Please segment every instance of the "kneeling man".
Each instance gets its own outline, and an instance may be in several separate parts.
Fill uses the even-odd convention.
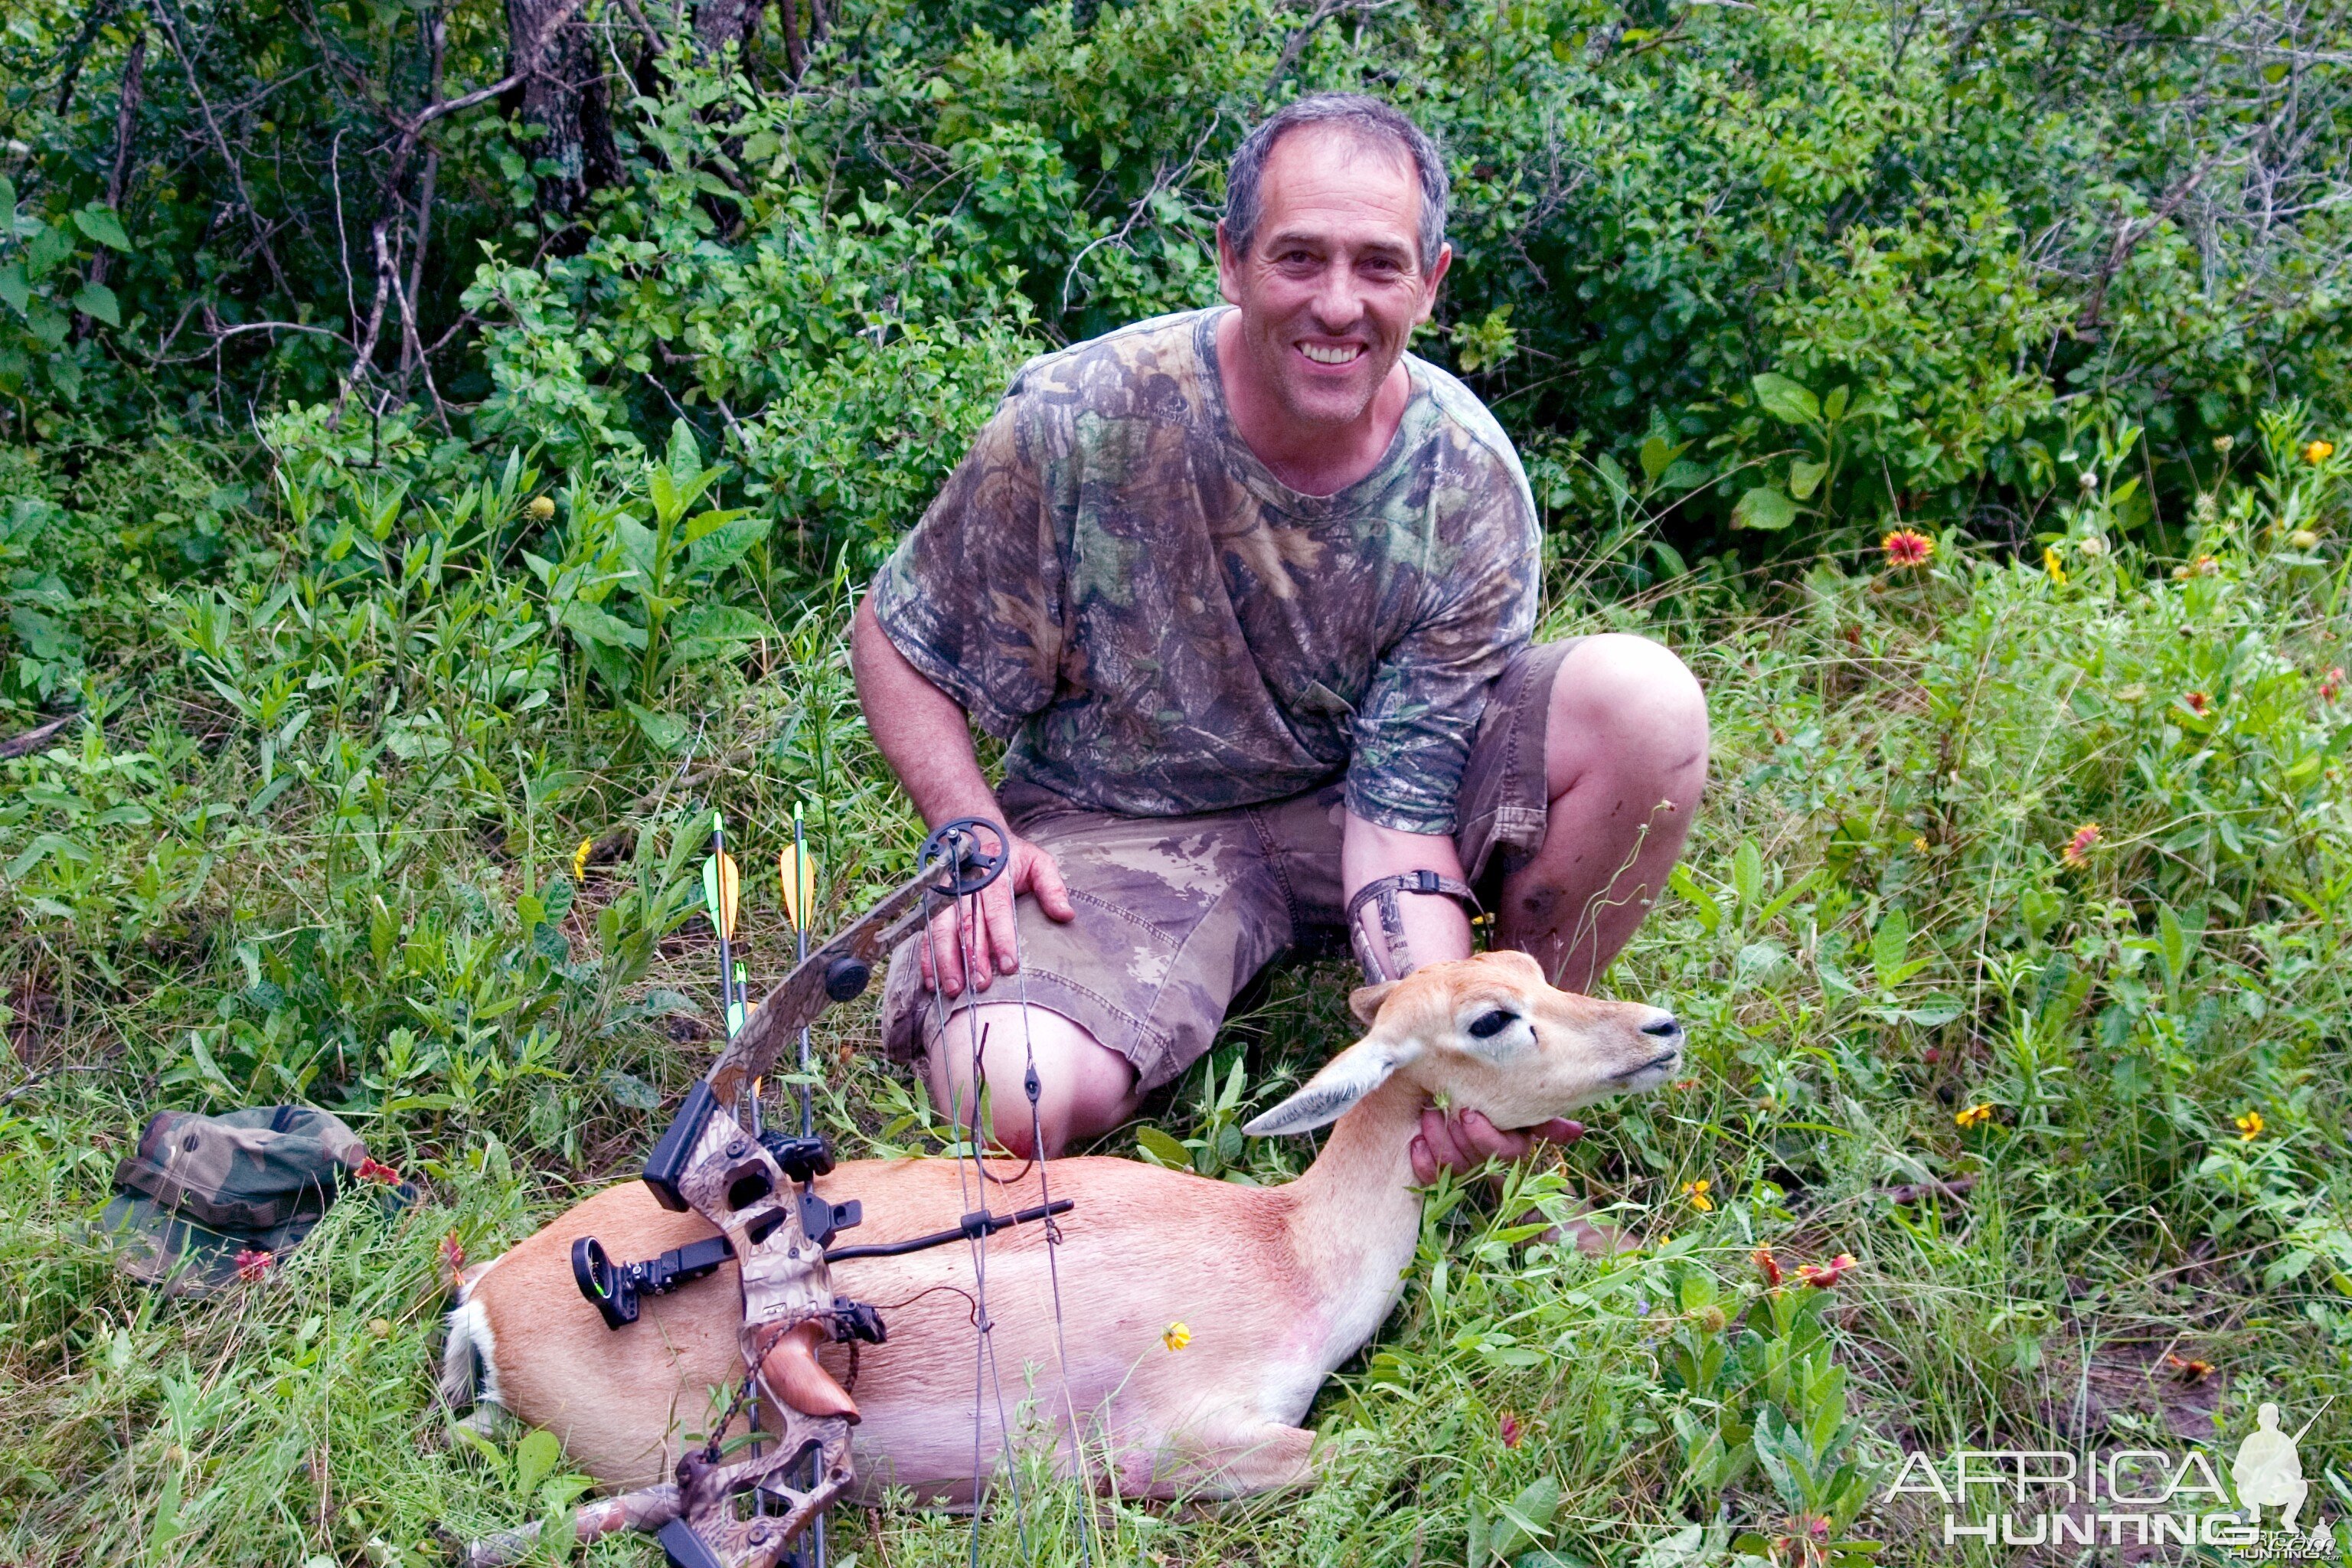
[[[852,647],[861,704],[877,743],[929,824],[978,815],[1008,824],[1013,858],[961,954],[941,923],[893,958],[883,1010],[890,1051],[927,1058],[934,1097],[969,1119],[984,1079],[998,1142],[1032,1151],[1031,1062],[1045,1153],[1112,1129],[1207,1050],[1234,996],[1278,953],[1344,929],[1370,979],[1471,952],[1473,910],[1493,910],[1495,942],[1533,953],[1559,984],[1587,989],[1632,935],[1685,844],[1707,767],[1705,700],[1683,663],[1657,643],[1617,633],[1529,647],[1541,584],[1538,519],[1516,452],[1483,405],[1453,376],[1405,352],[1447,271],[1445,171],[1431,142],[1400,112],[1368,97],[1304,98],[1257,126],[1234,158],[1218,244],[1223,307],[1144,321],[1030,363],[856,612]],[[1527,1152],[1529,1138],[1429,1113],[1412,1151],[1420,1175]],[[1003,787],[992,795],[977,763],[969,719],[1008,741]]]

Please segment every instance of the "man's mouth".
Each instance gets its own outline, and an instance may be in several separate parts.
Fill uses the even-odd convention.
[[[1337,366],[1350,363],[1365,352],[1361,344],[1323,345],[1308,342],[1302,342],[1297,345],[1303,354],[1315,363]]]

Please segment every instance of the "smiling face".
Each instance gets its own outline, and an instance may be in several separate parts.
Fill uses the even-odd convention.
[[[1220,225],[1220,281],[1224,299],[1238,307],[1244,373],[1255,394],[1294,429],[1345,426],[1368,416],[1377,393],[1404,352],[1412,328],[1428,318],[1451,251],[1442,247],[1433,268],[1421,268],[1418,247],[1421,195],[1412,161],[1403,150],[1339,127],[1308,125],[1282,135],[1266,158],[1261,177],[1259,219],[1245,253],[1238,253]]]

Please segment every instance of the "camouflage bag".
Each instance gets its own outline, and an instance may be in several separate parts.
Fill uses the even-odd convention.
[[[309,1236],[347,1180],[378,1184],[388,1206],[395,1209],[415,1201],[416,1192],[391,1168],[373,1162],[351,1129],[331,1113],[305,1107],[278,1106],[238,1110],[218,1116],[167,1111],[152,1116],[142,1131],[136,1154],[121,1162],[114,1177],[116,1194],[98,1222],[102,1237],[116,1247],[116,1261],[127,1273],[175,1297],[207,1296],[241,1279],[262,1279],[277,1258]]]

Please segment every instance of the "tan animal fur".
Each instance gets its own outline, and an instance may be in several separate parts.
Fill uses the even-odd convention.
[[[1247,1131],[1298,1131],[1339,1118],[1310,1169],[1283,1187],[1247,1187],[1118,1158],[1059,1159],[1046,1172],[1052,1197],[1075,1199],[1056,1250],[1069,1364],[1057,1355],[1045,1232],[1032,1224],[985,1243],[986,1297],[1001,1394],[1017,1442],[1053,1446],[1066,1471],[1073,1411],[1097,1475],[1108,1456],[1127,1495],[1241,1495],[1307,1480],[1311,1434],[1298,1427],[1320,1383],[1370,1339],[1396,1300],[1418,1240],[1421,1205],[1407,1152],[1422,1109],[1438,1093],[1507,1127],[1528,1126],[1617,1092],[1654,1089],[1679,1065],[1682,1033],[1663,1010],[1555,991],[1525,954],[1496,952],[1431,967],[1350,998],[1370,1031]],[[476,1357],[505,1410],[555,1433],[574,1462],[608,1488],[667,1479],[684,1445],[716,1415],[711,1394],[740,1378],[733,1265],[666,1297],[646,1297],[640,1321],[612,1332],[573,1286],[568,1258],[573,1238],[594,1235],[614,1258],[645,1258],[712,1234],[698,1215],[663,1211],[634,1180],[589,1198],[472,1277],[452,1321],[451,1381]],[[936,1500],[964,1500],[971,1490],[975,1389],[972,1250],[963,1243],[894,1258],[847,1260],[832,1269],[836,1292],[884,1307],[889,1342],[863,1349],[856,1383],[855,1457],[864,1489],[902,1483]],[[820,1184],[828,1196],[862,1200],[866,1222],[844,1242],[883,1242],[950,1227],[978,1203],[970,1163],[936,1159],[845,1163]],[[1003,1160],[986,1203],[1001,1213],[1042,1202],[1038,1171]],[[994,1392],[984,1396],[983,1473],[1002,1457]],[[826,1346],[824,1364],[846,1382],[846,1349]],[[1181,1321],[1191,1342],[1171,1352],[1161,1337]]]

